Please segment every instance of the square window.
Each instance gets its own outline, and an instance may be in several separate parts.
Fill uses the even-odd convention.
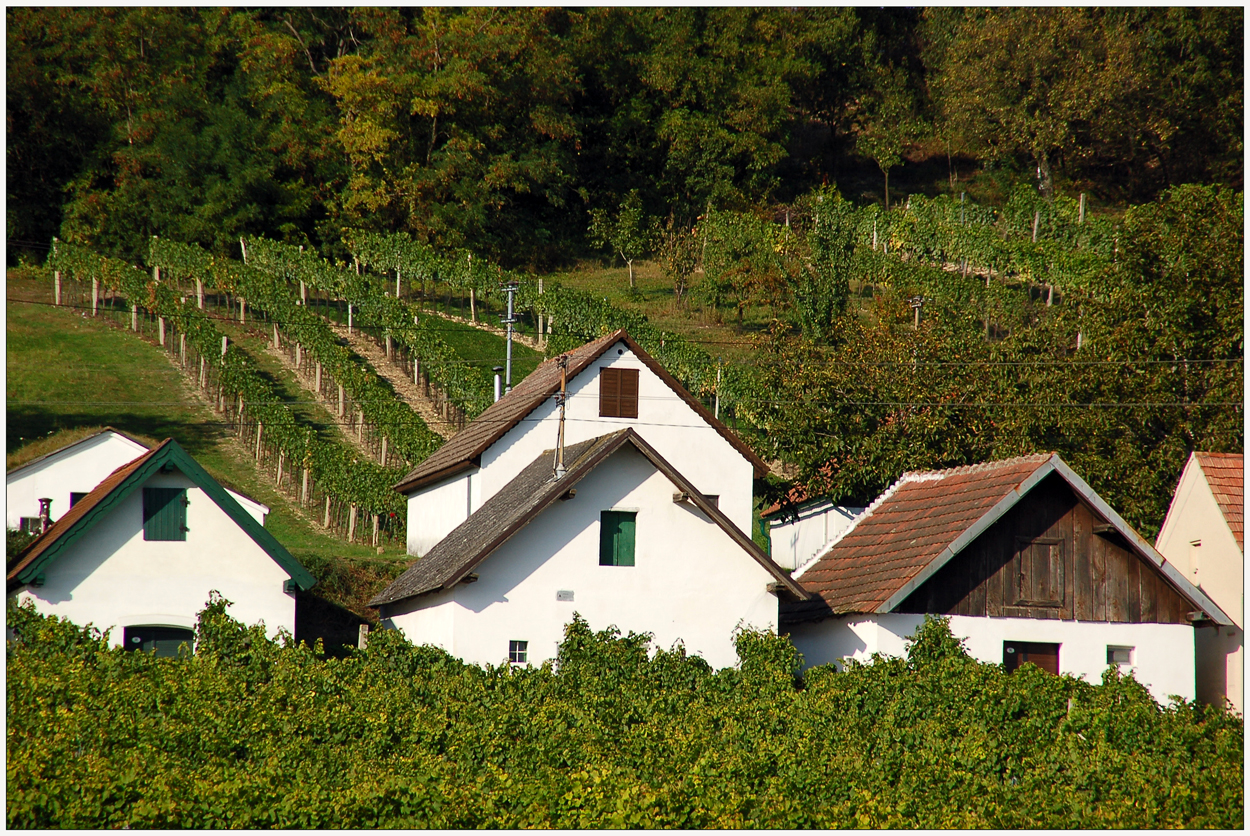
[[[1129,646],[1107,646],[1106,651],[1106,661],[1107,665],[1130,666],[1133,664],[1134,648]]]
[[[34,534],[40,533],[41,525],[40,517],[21,517],[19,525],[20,530],[25,533]]]
[[[612,511],[602,511],[601,515],[600,566],[635,566],[635,544],[636,512]]]
[[[70,505],[71,509],[74,505],[89,494],[86,492],[71,492],[70,497]]]
[[[185,541],[187,529],[186,522],[186,509],[188,502],[185,488],[143,488],[143,517],[144,539],[148,541]]]
[[[509,645],[509,662],[516,664],[523,664],[527,663],[527,648],[528,642],[520,640],[510,640]]]
[[[599,381],[600,417],[638,418],[639,369],[605,368],[600,370]]]

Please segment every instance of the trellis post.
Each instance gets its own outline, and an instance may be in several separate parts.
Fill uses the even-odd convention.
[[[60,306],[62,302],[62,278],[60,270],[54,272],[54,304]]]

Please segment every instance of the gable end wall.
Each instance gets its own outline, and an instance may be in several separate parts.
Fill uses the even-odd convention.
[[[1087,621],[1091,622],[1188,624],[1187,613],[1192,608],[1154,566],[1136,555],[1118,535],[1106,536],[1094,533],[1094,527],[1107,523],[1057,476],[1052,474],[903,602],[895,612]],[[1041,541],[1036,550],[1021,549],[1025,544]]]

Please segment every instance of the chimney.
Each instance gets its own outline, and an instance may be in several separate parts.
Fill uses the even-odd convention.
[[[504,367],[500,366],[493,367],[494,375],[494,401],[500,401],[502,390],[502,381],[500,373],[504,371]]]
[[[50,507],[52,502],[52,498],[39,498],[40,508],[39,516],[40,524],[40,534],[45,533],[51,526],[53,522],[50,516]]]

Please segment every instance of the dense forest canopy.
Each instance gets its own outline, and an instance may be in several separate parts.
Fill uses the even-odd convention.
[[[39,252],[54,235],[134,258],[154,233],[225,252],[243,234],[263,234],[343,257],[342,229],[403,230],[438,247],[469,247],[508,265],[550,265],[586,247],[589,212],[616,209],[635,190],[649,214],[690,222],[713,206],[734,209],[788,202],[870,160],[888,194],[889,174],[906,158],[963,159],[1033,179],[1044,192],[1085,190],[1105,201],[1145,202],[1169,186],[1198,181],[1242,188],[1243,11],[1239,8],[973,9],[724,8],[442,9],[9,8],[7,22],[7,218],[10,259],[25,246]]]

